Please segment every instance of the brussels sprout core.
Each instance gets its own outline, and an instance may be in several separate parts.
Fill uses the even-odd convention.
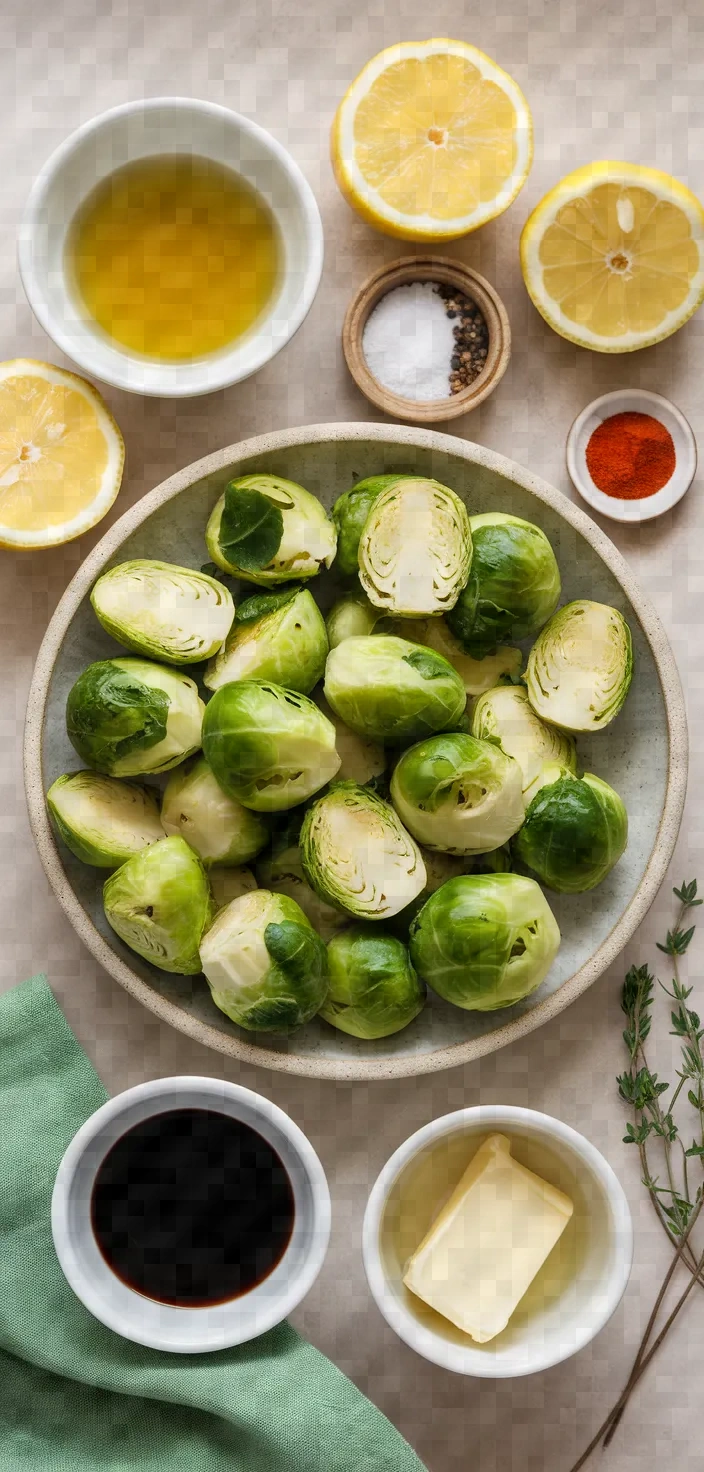
[[[532,993],[546,975],[558,951],[560,940],[558,925],[538,885],[534,881],[511,873],[460,877],[449,881],[433,894],[412,923],[410,937],[410,958],[419,975],[444,999],[466,1010],[488,1011],[512,1005]]]
[[[286,810],[304,801],[333,778],[341,765],[336,749],[334,728],[314,703],[306,697],[275,684],[251,680],[227,684],[218,690],[206,708],[203,730],[203,748],[217,781],[226,793],[248,808],[269,812]]]
[[[325,675],[325,697],[340,719],[360,736],[390,744],[401,745],[433,731],[444,729],[456,723],[464,712],[466,698],[462,680],[446,659],[433,651],[399,638],[372,635],[368,637],[347,639],[329,653]]]
[[[417,744],[404,753],[394,771],[391,782],[391,797],[401,820],[418,841],[427,847],[461,855],[488,852],[498,848],[518,830],[524,818],[521,768],[495,744],[461,733],[445,733]]]
[[[300,843],[304,871],[312,888],[327,902],[360,919],[381,920],[397,914],[423,890],[426,881],[425,869],[419,850],[391,807],[368,788],[349,782],[338,782],[310,808],[303,822]]]
[[[359,579],[372,604],[386,612],[410,617],[440,614],[453,607],[469,575],[472,553],[472,541],[469,518],[463,503],[453,491],[435,481],[409,477],[385,489],[372,506],[359,543]]]
[[[129,947],[160,970],[182,974],[198,974],[201,969],[199,954],[200,941],[212,918],[213,904],[207,876],[198,858],[181,837],[165,837],[131,858],[106,881],[103,891],[105,915],[110,925]]]
[[[528,807],[524,825],[514,842],[515,851],[519,860],[553,890],[567,893],[578,893],[592,889],[604,879],[622,855],[627,843],[628,821],[625,807],[620,797],[608,784],[591,774],[578,778],[562,769],[546,767],[543,773],[543,783]]]
[[[205,865],[229,865],[238,866],[246,864],[261,851],[269,837],[268,828],[260,817],[227,795],[219,785],[206,759],[200,755],[193,763],[175,770],[170,777],[164,793],[161,818],[164,831],[170,835],[179,835],[187,841]]]
[[[318,499],[298,484],[272,475],[254,474],[231,481],[212,512],[206,528],[206,540],[210,557],[219,568],[244,580],[262,585],[283,583],[291,579],[307,580],[332,564],[336,548],[336,530]]]
[[[571,732],[602,730],[618,713],[626,698],[632,678],[633,660],[630,629],[620,612],[609,606],[588,600],[576,600],[559,609],[541,632],[530,653],[526,671],[526,683],[531,706],[542,718]]]
[[[308,694],[323,676],[328,649],[328,641],[324,621],[310,591],[294,587],[289,590],[256,595],[239,606],[235,622],[224,644],[206,670],[204,684],[215,691],[225,684],[237,680],[256,679],[280,683],[289,689]]]
[[[406,947],[397,939],[374,926],[357,924],[350,927],[330,941],[328,946],[329,990],[319,1015],[334,1027],[357,1038],[378,1039],[392,1035],[407,1026],[422,1011],[427,991],[411,966]]]
[[[73,746],[84,761],[96,770],[118,777],[166,771],[200,748],[204,706],[193,680],[179,672],[145,660],[125,657],[95,662],[83,672],[69,693],[66,712],[67,732]]]
[[[328,984],[326,946],[310,925],[300,907],[290,898],[259,889],[236,899],[218,914],[201,945],[202,964],[215,1004],[238,1025],[249,1030],[287,1033],[306,1022],[317,1012],[325,997]]]
[[[89,771],[80,771],[59,777],[48,791],[46,800],[49,813],[60,836],[71,852],[85,863],[101,868],[113,868],[122,864],[134,854],[164,837],[156,794],[147,788]]]
[[[524,688],[517,686],[500,686],[483,694],[475,703],[472,718],[472,735],[485,740],[498,740],[504,752],[515,759],[522,770],[524,801],[529,802],[537,789],[546,763],[558,763],[572,773],[576,772],[577,760],[573,737],[544,723],[534,712]]]
[[[109,570],[96,582],[91,595],[91,603],[102,626],[120,643],[146,657],[178,665],[197,662],[211,657],[224,641],[234,618],[234,605],[230,592],[217,580],[199,572],[162,562],[141,559],[127,562]]]
[[[486,513],[470,518],[473,550],[472,563],[468,581],[448,619],[451,631],[468,653],[479,660],[496,652],[498,645],[535,634],[554,611],[560,595],[560,574],[552,548],[541,529],[519,518],[503,513]]]

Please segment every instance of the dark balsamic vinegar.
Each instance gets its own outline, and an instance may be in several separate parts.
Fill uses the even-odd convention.
[[[188,1107],[153,1116],[128,1130],[111,1148],[97,1171],[91,1201],[92,1226],[99,1248],[110,1268],[125,1284],[148,1298],[181,1307],[207,1307],[242,1296],[267,1277],[281,1260],[291,1238],[294,1221],[294,1197],[289,1177],[276,1151],[253,1128],[220,1112]]]

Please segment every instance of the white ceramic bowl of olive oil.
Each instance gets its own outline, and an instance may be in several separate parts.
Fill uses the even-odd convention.
[[[187,397],[207,393],[249,377],[284,347],[302,323],[316,295],[323,263],[323,225],[314,196],[297,164],[274,138],[249,119],[213,103],[181,98],[161,98],[125,104],[90,121],[73,133],[46,162],[31,191],[19,234],[19,266],[26,295],[38,320],[60,349],[89,374],[122,389],[152,396]]]
[[[475,1377],[510,1378],[545,1370],[575,1354],[592,1340],[612,1316],[626,1288],[632,1263],[632,1224],[627,1200],[615,1173],[599,1151],[581,1134],[553,1117],[517,1106],[481,1106],[461,1110],[432,1121],[405,1141],[385,1165],[370,1194],[363,1226],[363,1257],[371,1291],[382,1314],[401,1339],[424,1358],[453,1372]],[[503,1329],[495,1338],[480,1344],[410,1291],[403,1282],[409,1261],[446,1204],[481,1144],[498,1131],[510,1140],[512,1158],[573,1202],[572,1216]]]

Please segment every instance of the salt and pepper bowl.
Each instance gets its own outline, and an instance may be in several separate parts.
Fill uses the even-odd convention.
[[[653,519],[670,510],[686,493],[694,477],[697,467],[697,448],[692,428],[680,410],[666,398],[654,392],[638,388],[614,391],[600,396],[587,406],[574,421],[567,438],[566,449],[567,468],[572,482],[583,499],[600,514],[624,523],[637,524]],[[586,450],[592,434],[605,420],[623,412],[636,412],[648,415],[660,421],[670,433],[674,444],[676,461],[672,476],[660,490],[642,499],[622,499],[606,494],[596,486],[587,467]]]
[[[441,256],[424,255],[415,257],[404,257],[378,269],[363,283],[349,304],[342,329],[343,349],[348,368],[358,387],[372,404],[394,419],[417,424],[437,423],[456,418],[474,409],[492,393],[505,372],[510,358],[511,340],[509,320],[503,303],[491,284],[477,272],[461,262]],[[371,372],[364,355],[363,336],[368,318],[381,299],[390,290],[417,282],[432,282],[462,293],[477,305],[485,320],[488,333],[488,350],[484,368],[469,386],[446,398],[429,400],[408,399],[385,387]]]

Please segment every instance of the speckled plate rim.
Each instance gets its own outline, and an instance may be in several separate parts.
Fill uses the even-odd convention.
[[[372,1081],[420,1075],[462,1065],[516,1041],[558,1015],[591,985],[620,953],[651,906],[665,875],[678,835],[686,794],[688,759],[688,737],[683,694],[674,658],[663,626],[619,552],[595,523],[563,494],[506,457],[486,447],[433,430],[393,425],[354,422],[320,424],[273,432],[225,447],[180,470],[131,507],[108,531],[80,566],[56,608],[39,651],[28,697],[24,747],[24,775],[30,824],[44,870],[58,901],[84,944],[108,973],[155,1015],[205,1046],[249,1064],[296,1075],[341,1081]],[[160,507],[198,481],[241,460],[306,444],[364,440],[448,453],[502,475],[547,504],[588,541],[618,581],[631,602],[650,647],[662,687],[668,726],[668,772],[661,820],[643,878],[622,916],[587,962],[535,1008],[488,1034],[428,1053],[366,1060],[324,1058],[272,1052],[194,1018],[142,981],[110,948],[77,898],[65,872],[46,813],[42,764],[42,736],[45,708],[54,665],[70,623],[98,575],[127,538]]]

